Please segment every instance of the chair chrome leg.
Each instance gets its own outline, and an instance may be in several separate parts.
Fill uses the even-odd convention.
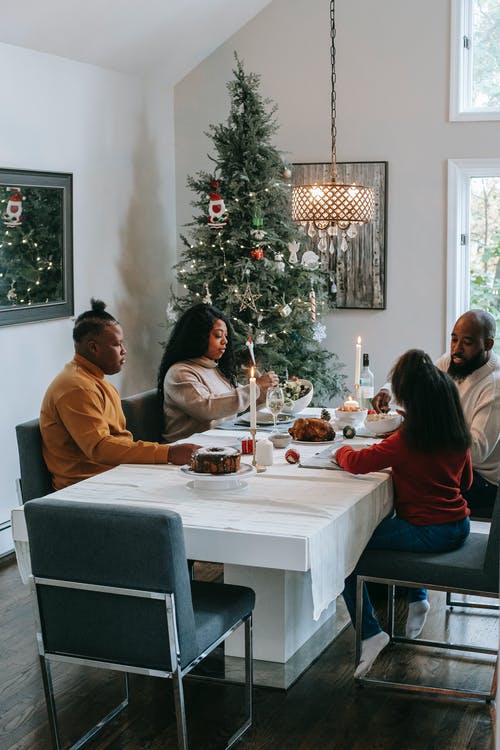
[[[229,739],[224,750],[229,750],[243,735],[252,724],[253,716],[253,660],[252,637],[252,614],[245,621],[244,625],[245,629],[245,703],[247,707],[247,718],[243,724]]]
[[[394,620],[395,616],[395,585],[388,585],[388,600],[387,604],[388,608],[388,629],[391,640],[394,638],[395,630]]]
[[[46,704],[49,721],[49,726],[54,750],[61,750],[62,746],[60,740],[55,701],[50,664],[46,658],[41,654],[39,657]]]
[[[358,576],[356,580],[356,614],[355,637],[355,670],[360,662],[361,652],[362,628],[363,606],[363,591],[364,581]]]
[[[182,676],[179,666],[172,676],[174,700],[176,714],[178,741],[178,746],[179,750],[188,750],[188,742],[184,695]]]

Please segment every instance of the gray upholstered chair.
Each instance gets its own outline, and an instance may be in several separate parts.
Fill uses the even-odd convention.
[[[161,437],[163,429],[163,415],[158,400],[156,388],[121,399],[121,403],[125,415],[127,428],[132,434],[135,440],[142,440],[156,442],[161,441]]]
[[[40,497],[53,492],[52,479],[43,457],[39,418],[16,425],[16,431],[20,468],[20,474],[19,487],[21,499],[24,504],[29,500]]]
[[[25,507],[32,567],[32,584],[37,615],[37,640],[53,745],[56,750],[61,748],[50,664],[58,661],[173,679],[179,749],[186,750],[188,746],[182,678],[241,624],[245,626],[245,691],[247,718],[225,746],[230,747],[252,724],[252,613],[256,596],[250,588],[232,585],[189,581],[182,524],[180,515],[166,509],[66,501],[55,498],[29,501]],[[128,704],[128,685],[125,700],[85,735],[86,741]],[[79,740],[70,747],[81,747]]]
[[[464,698],[493,700],[496,694],[498,667],[498,652],[495,648],[426,640],[422,638],[412,639],[394,634],[394,592],[396,586],[424,588],[491,598],[499,595],[500,517],[500,488],[496,500],[489,535],[473,532],[459,549],[445,553],[426,553],[384,550],[366,550],[361,557],[356,568],[357,578],[356,619],[356,650],[355,665],[359,664],[361,648],[362,583],[371,581],[389,585],[388,606],[388,628],[391,641],[432,647],[434,659],[438,648],[497,655],[491,687],[488,691],[475,691],[405,683],[365,676],[357,679],[360,683],[417,692],[452,695]]]

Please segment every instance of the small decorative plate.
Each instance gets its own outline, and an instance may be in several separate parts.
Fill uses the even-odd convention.
[[[243,481],[243,478],[248,478],[256,472],[255,468],[251,465],[241,462],[239,471],[227,474],[215,474],[194,472],[189,465],[180,466],[180,471],[185,477],[190,479],[187,485],[190,489],[214,492],[242,490],[247,486],[247,482]]]

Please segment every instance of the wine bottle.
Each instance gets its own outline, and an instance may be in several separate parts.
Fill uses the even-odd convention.
[[[360,374],[360,404],[361,408],[372,409],[372,400],[374,396],[374,375],[369,366],[369,354],[365,353],[363,355],[363,365]]]

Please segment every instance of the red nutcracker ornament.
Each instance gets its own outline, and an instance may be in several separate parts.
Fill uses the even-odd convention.
[[[23,219],[22,214],[22,203],[23,197],[19,190],[13,188],[14,192],[9,198],[3,218],[4,226],[13,227],[20,225]]]
[[[255,248],[250,251],[250,255],[253,259],[258,260],[262,260],[264,257],[264,252],[263,248],[259,247]]]
[[[208,223],[211,228],[218,228],[223,227],[227,224],[228,216],[225,206],[224,201],[219,193],[217,192],[218,188],[218,180],[212,180],[210,185],[212,190],[209,195],[209,210]]]

